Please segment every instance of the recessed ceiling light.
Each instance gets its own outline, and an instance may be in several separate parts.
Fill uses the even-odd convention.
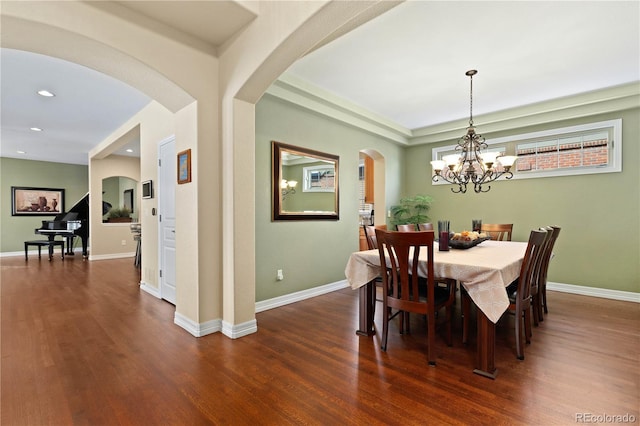
[[[131,153],[135,152],[132,150],[134,149],[126,149],[126,152]]]
[[[44,130],[43,129],[38,127],[32,127],[29,129],[36,132],[40,132]]]
[[[54,97],[55,95],[55,94],[47,90],[40,90],[37,92],[40,96],[47,97]]]
[[[17,153],[20,154],[26,154],[26,152],[21,150],[17,150]]]

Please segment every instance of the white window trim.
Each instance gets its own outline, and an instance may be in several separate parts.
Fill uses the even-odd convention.
[[[589,123],[573,126],[515,135],[492,139],[487,139],[486,142],[490,149],[493,149],[495,145],[512,143],[518,141],[525,141],[531,139],[545,138],[551,136],[558,137],[565,134],[595,130],[613,128],[612,137],[611,160],[607,166],[583,167],[560,169],[549,169],[525,172],[519,172],[512,170],[514,174],[513,179],[522,179],[593,174],[622,172],[622,119],[615,119],[593,123]],[[432,160],[438,160],[441,153],[454,150],[457,145],[451,145],[432,149]],[[432,181],[432,185],[450,184],[440,179],[437,183]]]
[[[333,170],[335,176],[335,166],[327,164],[329,165],[321,165],[315,166],[303,167],[303,192],[335,192],[335,188],[325,188],[311,187],[311,181],[310,174],[315,171],[322,170]]]

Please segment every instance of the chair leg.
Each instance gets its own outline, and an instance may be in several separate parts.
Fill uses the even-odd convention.
[[[524,313],[524,325],[525,339],[527,344],[531,343],[532,330],[531,323],[531,308],[527,308]]]
[[[469,316],[470,318],[470,303],[469,296],[465,289],[461,286],[461,301],[463,330],[462,331],[462,340],[463,344],[467,344],[468,342]]]
[[[516,313],[515,318],[515,329],[516,351],[517,359],[524,360],[524,347],[523,342],[521,337],[523,324],[522,312]]]
[[[446,327],[447,327],[446,333],[447,333],[446,337],[446,341],[448,346],[452,346],[452,327],[453,311],[453,307],[447,307],[446,310],[446,319],[447,323]]]
[[[540,292],[542,296],[541,302],[545,314],[548,314],[547,303],[546,284],[541,287]]]
[[[434,357],[435,335],[435,312],[429,312],[427,320],[428,322],[427,326],[428,342],[427,354],[428,362],[430,366],[435,366],[436,362]]]
[[[542,320],[538,310],[539,302],[539,295],[534,295],[532,298],[532,304],[531,309],[533,313],[533,322],[535,327],[539,326],[539,322],[543,321]]]
[[[537,314],[539,322],[543,322],[544,320],[543,310],[542,303],[542,294],[541,292],[536,296],[536,300],[535,309],[537,309],[538,314]]]
[[[386,306],[386,302],[383,306],[385,309],[382,310],[386,313],[385,314],[383,322],[383,331],[381,341],[381,349],[386,352],[388,331],[389,321],[391,320],[391,316],[389,315],[390,311],[390,309]]]

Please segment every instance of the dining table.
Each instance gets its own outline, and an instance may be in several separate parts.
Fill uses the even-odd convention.
[[[509,306],[509,302],[506,287],[519,277],[521,266],[527,246],[527,242],[500,241],[488,240],[469,248],[440,251],[436,241],[433,252],[434,276],[455,279],[467,292],[477,307],[477,341],[475,373],[494,379],[497,373],[495,365],[495,325]],[[350,255],[345,270],[346,278],[352,289],[359,291],[359,327],[356,333],[362,336],[373,336],[375,332],[373,320],[376,300],[374,280],[381,274],[379,250],[375,249],[355,252]],[[426,277],[426,250],[421,250],[419,259],[418,272],[421,276]]]

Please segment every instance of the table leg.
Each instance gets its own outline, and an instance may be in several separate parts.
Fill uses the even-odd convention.
[[[355,334],[365,336],[371,336],[375,334],[375,330],[373,326],[373,313],[374,315],[373,305],[375,302],[375,286],[373,282],[370,282],[359,288],[359,327]]]
[[[495,379],[497,372],[495,365],[495,324],[488,319],[481,309],[477,309],[477,351],[476,368],[474,369],[474,373],[493,379]]]

